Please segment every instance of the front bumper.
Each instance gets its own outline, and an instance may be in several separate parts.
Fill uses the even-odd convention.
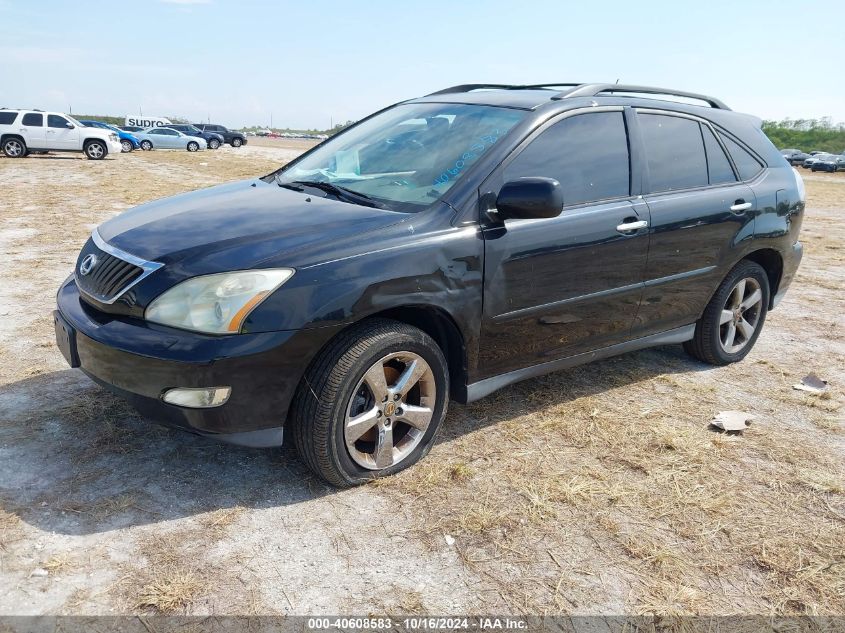
[[[119,139],[116,141],[109,139],[105,142],[107,143],[109,153],[118,153],[118,154],[122,152],[122,145]]]
[[[70,277],[60,289],[57,298],[57,339],[63,322],[71,328],[72,349],[65,357],[98,383],[126,399],[145,416],[159,422],[225,441],[253,446],[279,445],[289,406],[301,378],[314,355],[339,329],[334,327],[223,336],[211,336],[146,323],[142,320],[115,316],[98,311],[82,301],[74,281]],[[232,390],[229,400],[219,407],[200,409],[183,407],[162,402],[164,391],[178,387],[230,386]]]

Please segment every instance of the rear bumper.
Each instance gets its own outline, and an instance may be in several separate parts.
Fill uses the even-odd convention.
[[[70,278],[61,288],[57,296],[58,314],[75,332],[75,356],[80,369],[99,384],[126,399],[145,416],[162,423],[221,440],[249,446],[280,445],[287,411],[301,378],[314,355],[339,328],[325,328],[223,336],[210,336],[149,324],[141,320],[108,315],[93,309],[82,301],[74,281]],[[211,408],[189,408],[165,403],[161,398],[167,390],[178,387],[197,388],[231,386],[231,395],[224,404]]]
[[[793,244],[790,252],[784,258],[782,275],[777,292],[771,301],[771,307],[774,308],[781,302],[794,278],[803,257],[803,246],[800,241]]]

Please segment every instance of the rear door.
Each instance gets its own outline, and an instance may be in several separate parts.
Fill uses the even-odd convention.
[[[46,138],[49,149],[66,150],[76,150],[81,149],[80,136],[80,130],[66,118],[60,115],[52,114],[47,114]]]
[[[645,155],[644,185],[646,201],[650,210],[652,231],[645,277],[645,289],[632,336],[639,337],[691,324],[697,320],[744,242],[753,238],[756,199],[751,188],[740,180],[719,136],[707,121],[690,116],[661,110],[637,110],[636,120]]]
[[[561,182],[565,204],[560,216],[546,219],[511,220],[483,227],[485,250],[483,311],[479,361],[482,378],[596,349],[625,340],[629,334],[640,298],[648,245],[648,209],[631,188],[631,165],[623,107],[610,107],[571,112],[550,123],[529,139],[484,183],[480,193],[495,195],[504,183],[522,177],[551,177]]]
[[[45,120],[44,113],[28,112],[21,117],[18,130],[23,138],[28,148],[43,149],[48,149],[46,146]]]

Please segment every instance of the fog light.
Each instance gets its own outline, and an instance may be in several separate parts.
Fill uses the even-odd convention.
[[[168,390],[163,394],[162,399],[167,403],[185,407],[198,408],[208,408],[220,406],[226,403],[231,393],[231,387],[211,387],[209,388],[176,388]]]

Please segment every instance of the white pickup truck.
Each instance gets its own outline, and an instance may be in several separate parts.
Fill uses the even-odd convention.
[[[50,151],[83,152],[88,159],[97,160],[105,158],[111,151],[118,155],[122,148],[116,133],[103,129],[86,127],[68,115],[62,113],[33,110],[0,109],[0,147],[6,156],[12,158],[21,158],[34,151]]]

